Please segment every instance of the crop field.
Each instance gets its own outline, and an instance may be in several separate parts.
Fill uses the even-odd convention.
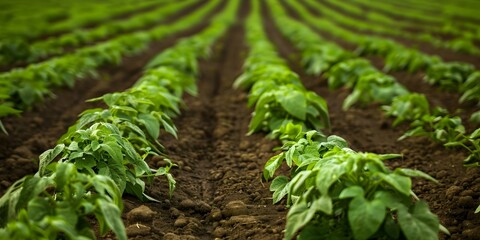
[[[476,0],[149,0],[62,1],[3,0],[0,4],[0,239],[154,239],[177,240],[212,239],[326,239],[337,240],[396,239],[419,240],[442,239],[480,239],[480,2]]]

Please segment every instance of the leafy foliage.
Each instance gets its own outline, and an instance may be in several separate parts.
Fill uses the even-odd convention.
[[[419,136],[424,136],[428,137],[436,142],[444,144],[457,141],[458,136],[465,133],[465,129],[462,123],[461,118],[457,116],[453,117],[443,114],[438,114],[434,113],[433,115],[423,115],[421,118],[414,121],[410,124],[410,129],[401,136],[399,140],[405,139],[406,137]]]
[[[287,216],[286,239],[291,239],[297,234],[304,236],[310,235],[312,231],[328,234],[330,238],[338,238],[343,239],[348,237],[359,239],[379,238],[400,239],[404,236],[408,239],[412,239],[419,234],[426,237],[436,236],[440,226],[437,217],[429,211],[426,203],[412,201],[411,182],[410,177],[420,177],[435,181],[431,177],[420,171],[400,168],[392,171],[384,166],[383,161],[400,156],[395,154],[379,155],[371,153],[358,153],[351,150],[345,140],[337,136],[331,136],[327,137],[316,131],[303,132],[303,137],[299,138],[297,134],[291,134],[297,136],[295,140],[285,142],[282,148],[283,152],[273,157],[265,164],[264,178],[271,178],[284,160],[288,166],[294,167],[291,180],[284,176],[278,176],[273,180],[270,188],[274,193],[273,201],[277,202],[287,196],[287,203],[292,205]],[[419,231],[414,225],[422,225]],[[397,215],[402,220],[395,221]],[[290,126],[291,129],[301,129]]]
[[[386,57],[384,70],[389,71],[393,71],[406,70],[409,72],[416,72],[423,69],[429,69],[433,65],[438,63],[441,61],[440,57],[427,55],[418,51],[418,50],[402,48],[395,48],[391,51],[390,51]]]
[[[55,239],[59,236],[64,236],[69,239],[94,239],[95,235],[91,228],[88,218],[94,216],[100,224],[100,235],[104,235],[111,229],[119,239],[127,239],[124,226],[121,220],[121,211],[123,207],[121,197],[121,193],[113,179],[102,175],[95,175],[85,174],[77,171],[76,164],[60,162],[48,166],[48,174],[41,176],[30,176],[17,181],[0,200],[0,211],[1,221],[0,238],[5,239]]]
[[[344,101],[342,108],[345,110],[349,108],[356,103],[365,104],[369,104],[375,102],[386,104],[391,102],[395,97],[404,95],[408,93],[408,90],[407,90],[395,80],[392,76],[386,75],[380,72],[375,72],[367,74],[363,74],[358,80],[353,89],[353,91]]]
[[[427,71],[425,78],[426,81],[431,84],[436,84],[443,88],[449,90],[458,91],[462,85],[474,71],[474,67],[470,64],[457,62],[452,62],[448,63],[438,63],[431,66]]]
[[[426,99],[425,95],[416,93],[411,93],[395,97],[390,105],[383,106],[383,110],[384,110],[387,116],[391,116],[396,117],[395,121],[393,122],[393,126],[396,126],[401,123],[405,121],[413,121],[421,118],[422,116],[430,114],[430,106],[427,99]]]
[[[354,87],[357,82],[361,76],[376,72],[378,71],[370,64],[368,60],[359,58],[355,59],[351,59],[338,63],[332,67],[330,71],[327,73],[328,81],[329,88],[336,89],[344,86],[350,88]]]

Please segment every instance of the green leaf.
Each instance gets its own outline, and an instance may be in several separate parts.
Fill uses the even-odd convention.
[[[48,198],[35,197],[37,198],[29,199],[28,206],[28,214],[29,218],[33,221],[39,221],[51,213],[52,207],[51,203],[46,199]]]
[[[343,189],[339,196],[340,199],[353,198],[360,196],[364,196],[364,191],[362,187],[354,185],[355,186],[346,187],[348,188]]]
[[[272,182],[270,186],[270,191],[274,191],[273,196],[273,202],[274,204],[280,201],[284,196],[288,194],[288,190],[289,188],[288,184],[289,180],[286,176],[277,176]]]
[[[45,173],[46,167],[64,150],[65,146],[64,144],[59,144],[53,149],[51,149],[46,151],[39,156],[39,172],[41,176]]]
[[[393,187],[397,190],[405,195],[410,195],[411,187],[411,179],[408,177],[403,176],[392,173],[393,174],[382,174],[380,175],[384,181]]]
[[[276,99],[287,112],[297,118],[301,120],[305,120],[306,118],[307,107],[307,103],[305,95],[300,91],[288,91],[290,92],[284,91],[279,91],[276,95]]]
[[[127,238],[125,228],[122,221],[120,209],[114,204],[105,200],[101,199],[97,199],[96,204],[99,207],[102,214],[105,219],[105,222],[108,226],[116,235],[118,239],[123,240],[127,240]]]
[[[349,205],[348,218],[350,226],[354,235],[355,239],[361,240],[365,240],[369,238],[376,233],[382,224],[386,214],[386,207],[381,201],[377,200],[369,201],[362,196],[357,196],[351,201]]]
[[[404,234],[408,240],[434,240],[438,239],[439,225],[439,221],[437,217],[429,210],[427,203],[420,201],[413,206],[412,212],[404,208],[399,209],[398,214],[398,222]]]
[[[280,167],[285,155],[285,153],[281,153],[281,154],[271,157],[266,163],[264,167],[263,174],[264,178],[267,180],[273,177],[274,174],[276,170]]]
[[[322,195],[321,197],[316,200],[312,202],[312,204],[311,208],[315,208],[315,209],[323,212],[329,215],[331,215],[333,211],[333,202],[331,197],[327,195]]]
[[[400,168],[398,168],[393,172],[398,173],[406,176],[413,177],[419,177],[424,178],[433,182],[439,183],[438,182],[438,181],[429,175],[421,171],[417,170]]]
[[[285,238],[287,240],[293,239],[293,238],[299,230],[305,226],[305,225],[311,221],[315,214],[315,211],[309,211],[309,209],[306,202],[300,200],[294,204],[290,209],[287,216],[287,221],[286,225]]]
[[[144,125],[147,130],[148,134],[154,139],[158,139],[160,132],[160,122],[156,118],[149,114],[148,114],[143,113],[138,115],[139,121]]]
[[[111,158],[115,161],[119,163],[122,163],[123,159],[123,155],[121,149],[117,143],[115,142],[108,142],[100,144],[100,148],[109,154]]]
[[[346,169],[344,165],[345,164],[329,164],[325,166],[320,168],[317,175],[316,180],[316,185],[318,189],[321,193],[323,195],[328,195],[329,188],[341,177],[346,173]]]

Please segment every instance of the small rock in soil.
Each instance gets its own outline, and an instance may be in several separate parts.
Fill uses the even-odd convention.
[[[469,189],[467,190],[466,190],[460,193],[461,196],[474,196],[475,193],[473,193],[475,192]]]
[[[205,202],[203,201],[198,201],[195,207],[195,210],[198,212],[203,213],[207,213],[211,211],[211,206]]]
[[[188,223],[188,219],[184,217],[179,217],[174,223],[174,227],[183,227],[187,225]]]
[[[134,209],[127,213],[127,219],[130,223],[139,222],[144,222],[142,223],[150,222],[155,214],[157,213],[153,211],[148,207],[144,205],[141,205],[141,206]]]
[[[22,157],[27,158],[31,157],[33,155],[29,148],[26,146],[20,146],[16,148],[15,148],[13,152],[15,154],[17,154]]]
[[[253,170],[258,169],[257,165],[255,163],[251,163],[247,165],[247,169],[249,170]]]
[[[467,207],[471,207],[471,206],[475,205],[473,198],[470,196],[463,196],[461,197],[460,197],[458,201],[460,205],[460,206]]]
[[[180,208],[187,209],[193,209],[195,207],[195,203],[190,199],[187,199],[183,200],[180,204]]]
[[[182,215],[182,212],[179,210],[173,207],[171,208],[170,209],[170,215],[175,218],[180,217],[178,216]]]
[[[222,178],[224,174],[223,172],[219,172],[212,174],[213,175],[209,178],[212,180],[216,181],[222,179]]]
[[[150,234],[150,232],[151,228],[142,224],[133,224],[129,226],[126,229],[127,236],[131,237],[140,236],[144,236]]]
[[[244,225],[253,224],[257,223],[257,219],[253,216],[243,215],[239,215],[237,216],[233,216],[228,220],[227,225],[231,225],[240,224]]]
[[[230,216],[243,215],[247,213],[247,207],[244,202],[236,200],[237,201],[232,201],[228,203],[223,211],[223,215],[228,216]]]
[[[213,232],[214,233],[212,233],[214,237],[220,238],[225,236],[226,235],[226,231],[225,229],[221,227],[217,227]]]
[[[477,239],[480,235],[480,227],[476,227],[476,228],[464,230],[462,233],[462,239],[473,239],[471,240]]]
[[[446,192],[446,196],[449,198],[451,198],[458,194],[459,192],[463,190],[461,187],[457,186],[452,186],[448,188]]]
[[[190,235],[177,235],[173,233],[168,233],[164,235],[163,239],[166,240],[196,240],[199,239],[195,237]]]
[[[222,219],[222,214],[220,210],[221,209],[215,208],[213,210],[212,208],[210,215],[210,219],[213,221],[218,221]]]
[[[445,178],[448,174],[448,172],[444,170],[439,171],[436,175],[436,178],[441,179]]]

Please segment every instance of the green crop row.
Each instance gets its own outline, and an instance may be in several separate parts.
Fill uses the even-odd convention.
[[[384,238],[397,239],[403,237],[411,239],[415,236],[436,237],[440,226],[437,217],[430,212],[425,201],[412,201],[411,177],[422,177],[432,180],[428,175],[418,171],[407,169],[398,169],[392,171],[385,167],[383,160],[399,157],[395,154],[378,155],[371,153],[359,153],[349,149],[345,140],[335,135],[326,137],[307,117],[302,121],[297,116],[302,110],[289,109],[289,105],[295,105],[300,109],[306,106],[306,112],[319,112],[314,106],[322,106],[323,113],[317,117],[321,122],[328,123],[328,112],[324,99],[312,92],[307,92],[315,95],[317,100],[309,101],[294,92],[304,88],[297,75],[288,68],[283,59],[279,58],[274,48],[268,40],[262,28],[259,2],[252,0],[252,12],[247,20],[246,27],[247,42],[251,49],[245,64],[245,72],[237,79],[236,86],[250,87],[249,104],[256,107],[250,125],[250,132],[257,130],[253,128],[259,114],[275,116],[273,122],[266,118],[262,122],[265,127],[258,130],[269,132],[271,136],[282,141],[284,145],[280,148],[282,152],[268,160],[264,169],[264,178],[271,179],[284,160],[291,169],[291,176],[277,176],[269,187],[273,192],[273,201],[277,202],[286,197],[290,209],[287,215],[285,238],[312,239],[352,239]],[[270,99],[269,94],[290,87],[290,91],[282,90],[285,94],[274,108],[260,100],[265,98]],[[263,83],[276,83],[270,86],[270,90],[262,92],[257,86]],[[279,2],[269,0],[269,10]],[[267,112],[262,109],[274,109]],[[325,123],[321,128],[328,128]],[[245,85],[240,83],[251,82]],[[288,28],[292,26],[280,26]]]
[[[58,145],[40,155],[39,170],[34,176],[28,176],[15,183],[0,200],[0,239],[95,239],[87,217],[95,217],[99,223],[101,236],[105,234],[112,229],[118,239],[127,239],[121,216],[122,205],[121,196],[124,192],[132,194],[144,200],[155,200],[144,193],[146,183],[154,176],[165,175],[169,183],[171,194],[175,186],[175,181],[169,171],[173,164],[167,158],[168,166],[154,170],[150,169],[145,160],[148,155],[165,154],[157,140],[161,128],[176,136],[176,130],[170,118],[178,114],[182,96],[184,92],[195,94],[198,74],[197,59],[208,56],[210,46],[233,24],[240,1],[230,1],[224,10],[213,19],[210,26],[197,35],[181,40],[174,46],[157,55],[147,66],[144,74],[134,86],[124,92],[110,93],[91,101],[103,100],[108,109],[90,109],[81,114],[80,118],[59,141]]]
[[[369,61],[355,57],[355,55],[346,51],[337,45],[324,40],[303,24],[289,18],[280,6],[271,4],[270,7],[280,30],[302,53],[302,63],[307,73],[318,75],[324,71],[328,80],[328,84],[331,89],[342,87],[353,88],[353,92],[345,99],[343,106],[345,110],[355,103],[369,104],[373,102],[384,104],[383,109],[388,116],[395,117],[394,126],[406,121],[410,122],[410,128],[399,140],[414,136],[425,136],[447,147],[463,147],[469,154],[463,163],[467,166],[480,166],[480,129],[476,129],[471,133],[467,134],[459,116],[450,116],[444,108],[431,108],[424,94],[410,93],[392,77],[381,72],[373,67]],[[470,80],[470,90],[478,91],[477,86]],[[476,212],[480,211],[479,207]]]
[[[400,21],[380,12],[371,11],[364,13],[362,8],[356,6],[350,2],[344,2],[328,0],[328,3],[341,9],[351,15],[353,15],[357,18],[350,18],[345,15],[339,14],[335,12],[333,14],[340,18],[346,18],[341,21],[358,29],[359,25],[363,29],[368,31],[369,30],[380,33],[422,41],[430,43],[437,47],[441,47],[453,50],[454,51],[478,55],[480,51],[474,44],[471,38],[471,33],[459,30],[451,34],[455,35],[455,39],[444,41],[430,34],[443,33],[442,28],[429,25],[425,25],[414,22]],[[408,32],[408,29],[420,29],[424,32],[420,34],[413,34]],[[366,17],[368,21],[359,22],[362,17]]]
[[[458,21],[458,19],[452,20],[453,15],[457,15],[464,16],[465,10],[453,10],[452,5],[459,5],[458,3],[448,4],[435,4],[443,7],[441,16],[438,12],[434,13],[425,11],[426,9],[421,10],[416,8],[420,6],[418,1],[415,2],[415,7],[406,9],[403,6],[403,11],[399,11],[399,7],[387,2],[380,1],[353,0],[353,4],[359,5],[387,13],[387,14],[407,19],[412,22],[419,22],[440,27],[442,33],[458,35],[463,35],[463,38],[470,39],[480,39],[480,33],[475,23],[464,21]],[[447,15],[452,15],[448,17],[444,17]],[[428,7],[431,11],[432,8]],[[458,11],[458,13],[454,12]]]
[[[465,26],[474,26],[476,21],[480,20],[478,13],[475,9],[480,6],[476,1],[428,1],[429,0],[421,1],[417,1],[407,0],[402,2],[386,1],[390,4],[390,8],[410,9],[413,8],[417,15],[431,14],[433,18],[437,18],[446,22],[450,21],[452,23],[456,25]],[[432,13],[440,13],[441,17],[437,14]]]
[[[394,26],[385,26],[386,21],[383,18],[381,22],[378,19],[373,21],[369,20],[364,20],[352,17],[330,8],[328,6],[317,1],[305,0],[308,6],[317,10],[326,17],[342,25],[358,30],[398,37],[420,41],[429,43],[437,47],[450,49],[454,51],[462,52],[475,55],[479,55],[480,51],[470,39],[463,38],[445,41],[434,36],[428,33],[411,33],[394,25],[396,24],[393,20]]]
[[[89,29],[71,32],[55,37],[51,37],[45,40],[35,42],[31,44],[25,41],[17,41],[11,44],[3,43],[0,49],[1,58],[0,63],[14,63],[18,61],[25,62],[33,62],[39,59],[65,53],[65,47],[76,47],[122,33],[134,30],[160,22],[180,10],[198,1],[192,0],[178,3],[170,3],[162,6],[149,12],[140,14],[132,17],[128,19],[108,22],[97,27]]]
[[[307,11],[306,8],[297,2],[288,0],[287,3],[296,11],[300,14],[301,18],[314,27],[328,32],[358,46],[356,54],[361,56],[375,54],[385,57],[385,71],[402,70],[407,70],[411,72],[416,72],[422,70],[426,71],[426,76],[423,78],[429,83],[438,85],[449,90],[458,91],[465,95],[459,101],[476,101],[480,103],[480,95],[476,94],[480,89],[476,87],[472,89],[467,88],[476,84],[480,81],[479,75],[471,64],[460,62],[443,62],[440,57],[428,55],[414,49],[408,48],[392,40],[378,37],[373,37],[357,34],[333,24],[325,18],[317,18]],[[472,115],[471,119],[473,122],[478,121],[480,114],[480,110]]]
[[[164,5],[166,1],[146,1],[138,2],[130,0],[112,1],[104,1],[100,3],[97,1],[84,1],[80,2],[72,1],[44,1],[40,2],[28,0],[24,1],[20,0],[11,5],[9,11],[0,12],[0,18],[3,24],[0,33],[2,39],[1,43],[9,43],[19,40],[28,41],[45,35],[54,34],[75,30],[76,28],[87,27],[93,24],[97,24],[131,12],[157,6]],[[3,3],[4,6],[9,3]]]
[[[467,135],[460,117],[450,115],[444,108],[431,108],[424,95],[415,93],[411,93],[402,86],[391,76],[385,74],[374,67],[368,60],[359,58],[335,44],[325,40],[303,24],[288,18],[284,11],[281,7],[274,5],[275,16],[284,16],[283,18],[277,17],[278,24],[282,32],[302,53],[302,63],[307,73],[317,75],[324,73],[328,80],[329,88],[334,89],[342,87],[352,88],[353,92],[345,99],[343,106],[344,111],[356,103],[365,104],[375,103],[386,104],[383,108],[388,116],[395,117],[394,126],[406,121],[411,122],[411,128],[399,140],[412,136],[426,136],[439,143],[449,146],[463,146],[470,153],[465,162],[466,166],[478,166],[480,162],[478,129]],[[461,100],[468,97],[472,100],[478,101],[476,92],[479,92],[478,82],[480,78],[478,72],[470,74],[472,67],[468,65],[465,71],[462,64],[454,63],[445,64],[433,65],[430,70],[431,74],[426,76],[432,79],[445,79],[449,75],[450,79],[461,79],[470,75],[464,86],[465,93]],[[439,68],[441,66],[451,66],[451,70]],[[451,88],[461,83],[461,80],[454,84],[450,83]],[[456,71],[455,74],[443,72],[448,71]],[[435,74],[441,77],[431,77]],[[419,55],[427,58],[429,56]]]
[[[209,2],[194,12],[174,23],[167,26],[160,26],[150,30],[123,35],[102,43],[80,49],[73,53],[54,58],[37,64],[33,64],[21,69],[15,69],[11,71],[0,75],[0,118],[12,114],[18,114],[19,110],[28,109],[32,104],[41,100],[47,95],[52,95],[50,91],[51,87],[66,86],[72,87],[77,79],[82,79],[87,77],[96,76],[95,70],[99,67],[108,64],[120,63],[123,56],[137,53],[143,50],[153,41],[158,40],[170,35],[189,28],[194,24],[198,23],[222,1],[219,0],[209,1]]]

